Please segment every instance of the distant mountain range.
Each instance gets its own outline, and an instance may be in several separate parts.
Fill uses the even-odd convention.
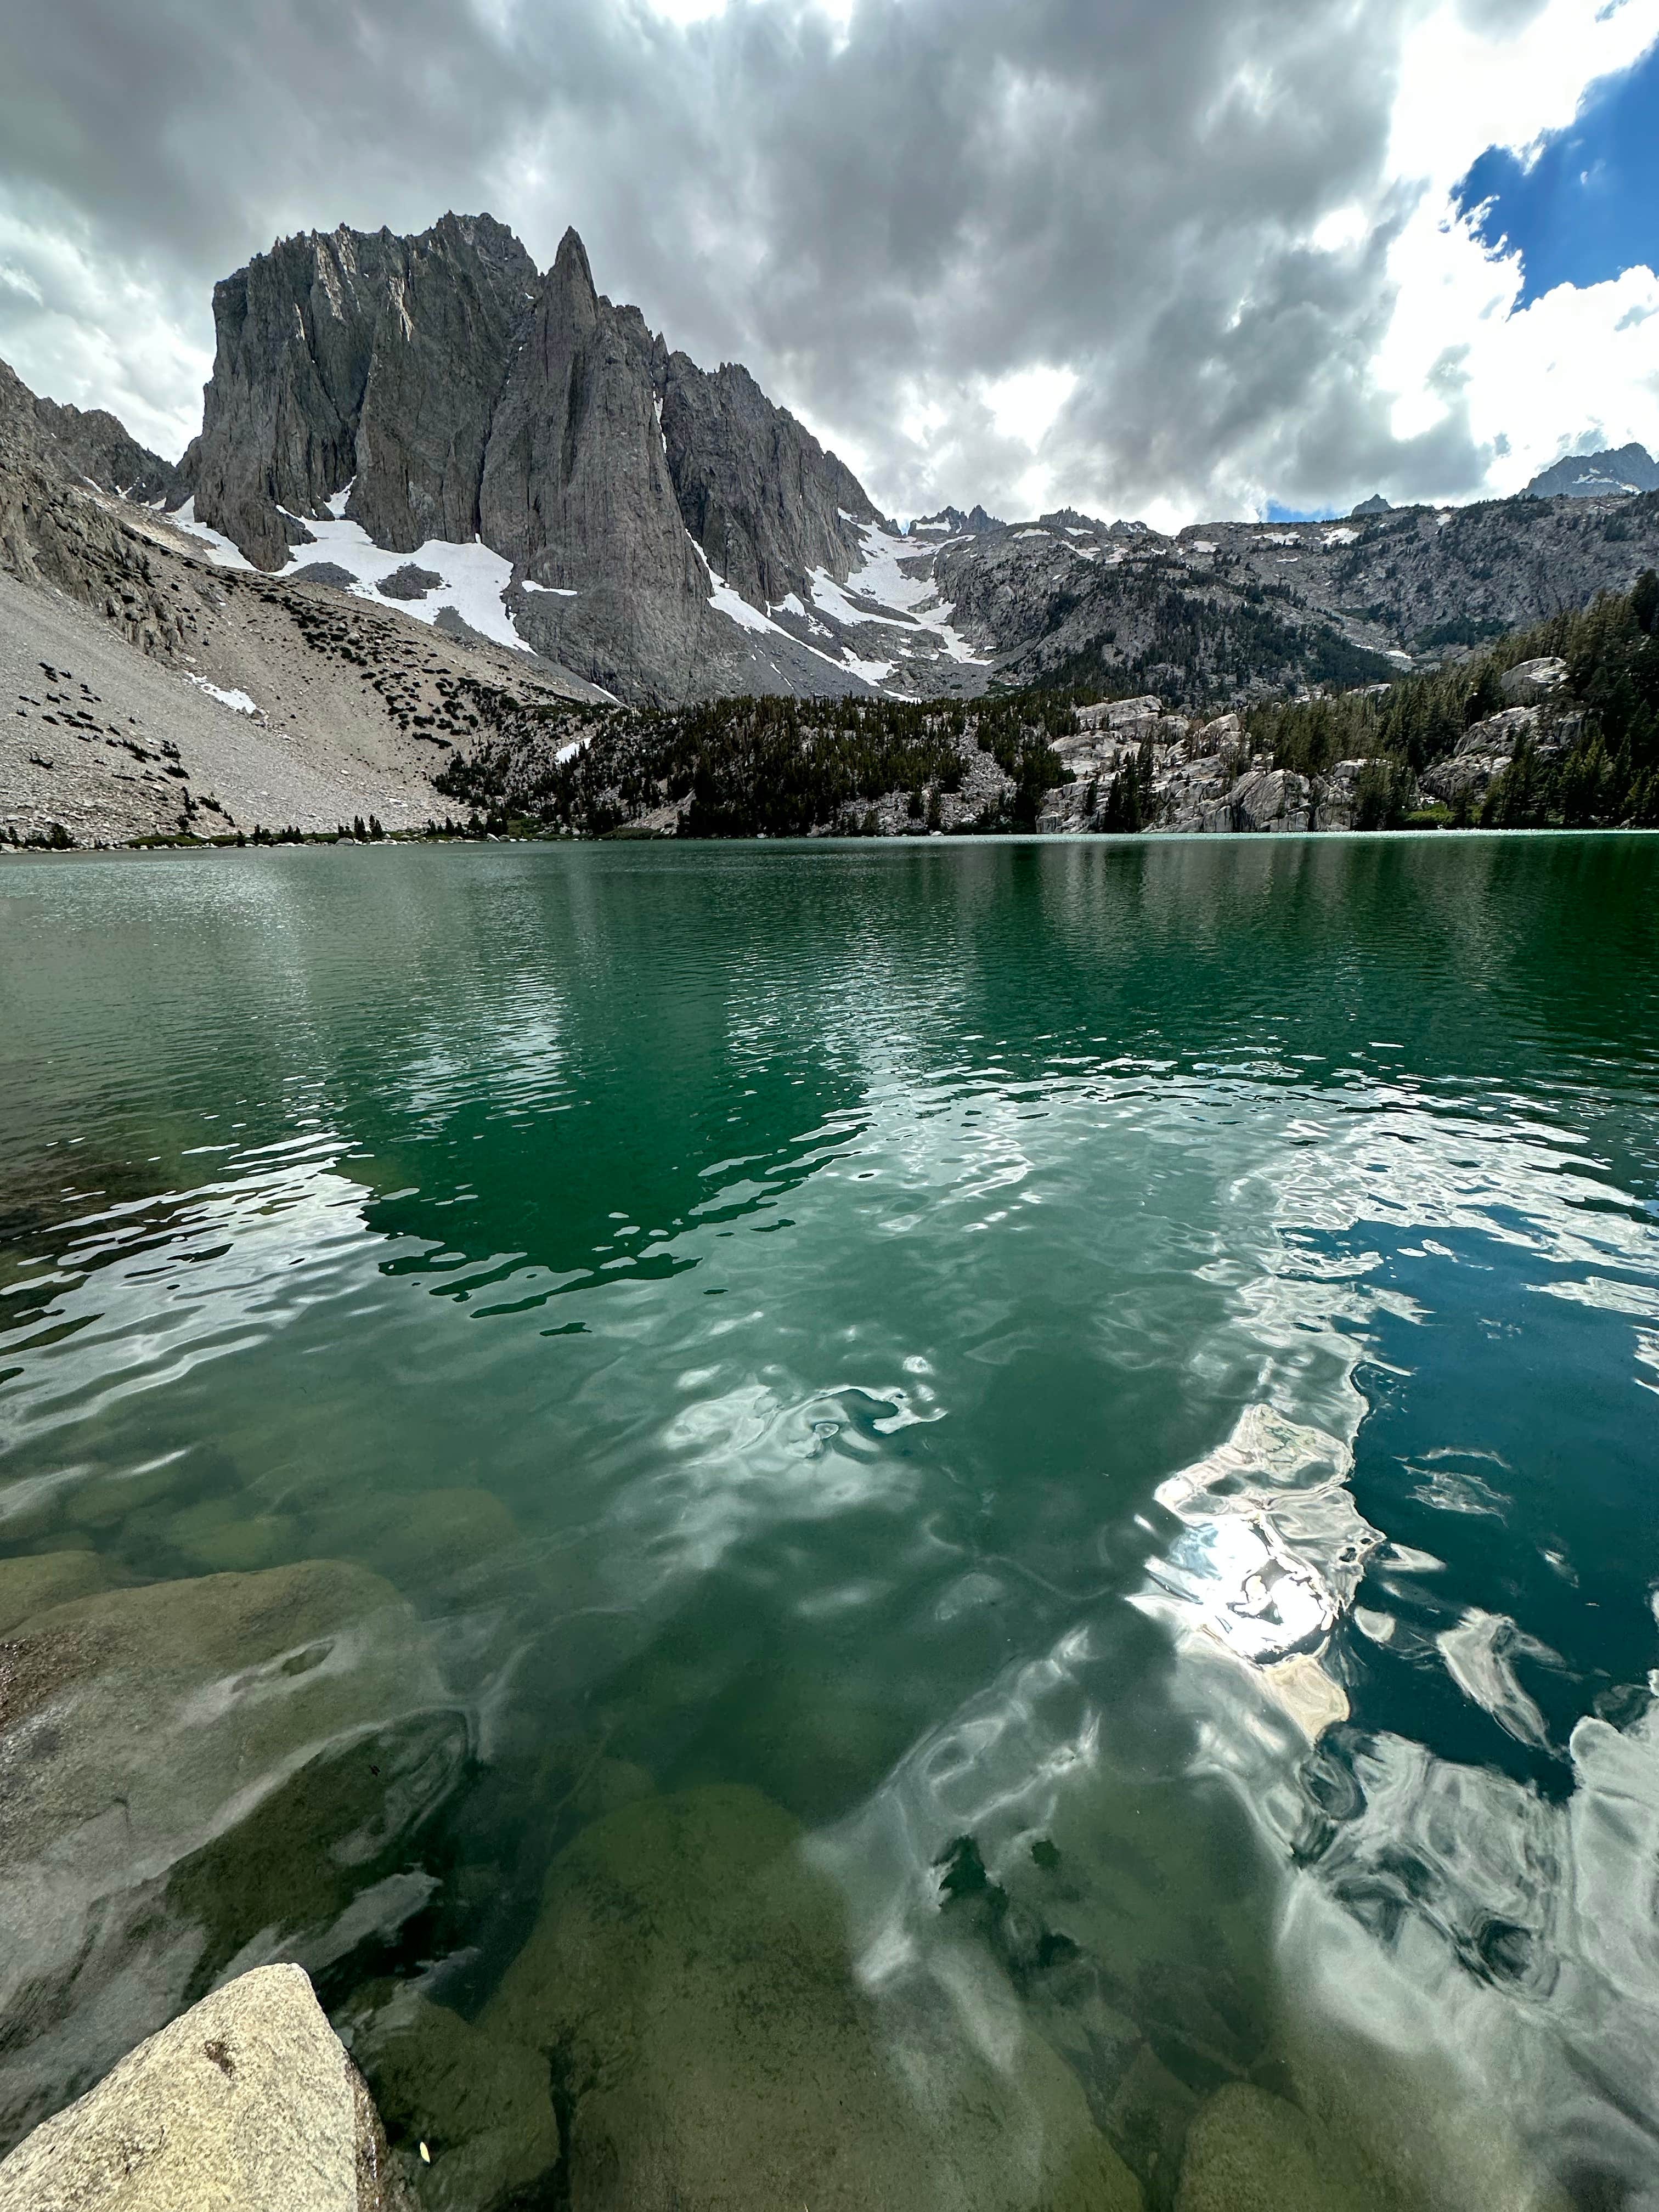
[[[1525,495],[1534,497],[1605,497],[1659,490],[1659,466],[1641,444],[1631,443],[1622,447],[1565,458],[1533,478],[1526,488]]]
[[[480,638],[629,702],[671,704],[735,694],[964,696],[1037,681],[1219,706],[1307,684],[1370,682],[1630,582],[1659,556],[1659,471],[1640,447],[1559,463],[1519,499],[1441,511],[1366,501],[1345,524],[1206,524],[1170,535],[1066,509],[1019,521],[949,507],[903,529],[881,514],[852,472],[733,363],[708,372],[596,289],[582,241],[570,230],[544,274],[510,230],[488,216],[447,216],[415,238],[342,228],[284,240],[215,287],[216,356],[200,433],[175,468],[136,443],[112,415],[58,406],[11,381],[10,422],[58,485],[94,486],[132,512],[191,556],[328,591],[436,627],[461,646]],[[11,551],[0,529],[0,564],[67,574],[73,537],[15,495]]]

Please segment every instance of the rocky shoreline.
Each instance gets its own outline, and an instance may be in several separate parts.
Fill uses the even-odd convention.
[[[1244,718],[1235,711],[1204,722],[1173,712],[1151,695],[1076,710],[1077,734],[1054,741],[1054,750],[1077,781],[1050,793],[1036,827],[1055,834],[1098,828],[1102,787],[1133,763],[1144,777],[1149,832],[1167,834],[1340,831],[1362,826],[1358,788],[1370,763],[1362,757],[1340,760],[1322,776],[1274,767],[1268,754],[1249,749]],[[1407,797],[1410,804],[1463,808],[1468,819],[1523,746],[1546,763],[1563,755],[1584,726],[1583,711],[1557,704],[1568,670],[1559,655],[1524,661],[1504,673],[1498,687],[1506,704],[1467,728],[1450,757],[1426,769]]]
[[[994,2051],[919,1989],[877,1998],[851,1971],[845,1899],[794,1817],[750,1787],[710,1785],[662,1795],[642,1770],[594,1750],[563,1792],[577,1824],[546,1866],[530,1927],[469,2018],[411,1977],[359,1979],[325,2016],[305,1968],[340,1987],[343,1962],[428,1895],[409,1843],[469,1772],[465,1715],[445,1681],[441,1645],[391,1583],[363,1566],[331,1559],[127,1584],[110,1556],[64,1547],[61,1499],[46,1493],[13,1514],[11,1534],[59,1546],[0,1561],[0,2212],[521,2212],[558,2204],[576,2212],[761,2212],[796,2202],[831,2212],[991,2206],[1070,2212],[1378,2207],[1395,2201],[1316,2118],[1243,2075],[1203,2100],[1178,2087],[1128,2020],[1118,2022],[1110,2095],[1036,2031],[981,1942],[982,1910],[939,1889],[961,1966],[995,2016]],[[187,1508],[186,1537],[234,1557],[284,1540],[283,1533]],[[404,1542],[456,1549],[477,1513],[441,1498],[410,1513]],[[80,1516],[154,1511],[149,1477],[76,1496]]]
[[[302,1968],[282,1964],[254,1970],[210,1995],[121,2060],[94,2090],[42,2124],[0,2165],[0,2212],[204,2212],[220,2207],[270,2212],[414,2212],[415,2201],[389,2148],[372,2096],[327,2021]]]

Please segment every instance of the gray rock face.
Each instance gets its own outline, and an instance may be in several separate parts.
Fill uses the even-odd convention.
[[[855,477],[734,364],[708,374],[598,290],[574,231],[544,278],[512,233],[489,217],[447,216],[416,239],[342,229],[283,240],[215,289],[217,350],[200,434],[173,476],[168,498],[229,537],[257,566],[276,570],[339,503],[380,547],[412,554],[425,541],[483,542],[514,565],[508,604],[523,639],[623,698],[678,703],[725,692],[826,693],[883,688],[917,698],[975,695],[991,682],[1148,686],[1193,708],[1307,685],[1352,686],[1631,582],[1659,559],[1659,468],[1640,447],[1565,461],[1531,488],[1576,495],[1396,511],[1376,494],[1340,525],[1204,524],[1173,536],[1062,508],[1020,524],[950,507],[915,524],[902,552],[872,543],[866,583],[861,526],[881,520]],[[52,473],[153,497],[163,470],[113,419],[32,400],[21,453]],[[823,569],[835,584],[815,604],[808,580]]]
[[[41,404],[7,363],[0,362],[0,463],[9,471],[27,466],[63,475],[64,467],[61,456],[49,456],[51,435],[40,413]]]
[[[124,2057],[89,2094],[41,2125],[0,2165],[0,2212],[413,2212],[368,2095],[298,1966],[277,1965],[252,1971],[214,1992]]]
[[[1316,782],[1316,811],[1314,827],[1322,830],[1344,830],[1352,829],[1358,812],[1359,782],[1370,763],[1360,758],[1351,758],[1334,763],[1325,776]]]
[[[1242,831],[1301,831],[1311,827],[1312,794],[1309,780],[1290,770],[1248,771],[1238,778],[1227,796],[1234,829]]]
[[[382,596],[403,601],[420,601],[430,592],[441,585],[443,579],[436,572],[422,568],[413,562],[406,562],[381,580],[377,588]]]
[[[753,605],[778,605],[789,592],[804,593],[808,572],[821,567],[843,582],[860,550],[856,524],[878,520],[874,507],[852,472],[784,410],[772,404],[744,368],[728,363],[709,375],[678,351],[668,357],[661,382],[661,428],[672,478],[684,525],[717,574]]]
[[[638,311],[599,295],[580,238],[568,232],[544,281],[512,235],[489,218],[446,218],[418,240],[341,231],[285,240],[215,290],[218,350],[200,439],[179,469],[173,497],[194,492],[197,518],[228,535],[258,566],[279,568],[349,483],[346,514],[381,545],[411,552],[428,539],[483,540],[514,564],[519,629],[540,650],[625,696],[686,697],[729,689],[847,688],[783,638],[763,653],[712,605],[707,560],[753,605],[780,599],[817,565],[844,580],[859,541],[842,512],[872,520],[876,511],[853,476],[734,367],[709,377],[653,337]],[[402,572],[381,588],[399,597]]]
[[[172,465],[137,442],[114,415],[104,410],[85,410],[38,397],[33,403],[37,422],[70,471],[105,490],[148,503],[161,499],[169,489],[173,472]]]
[[[532,585],[519,615],[522,633],[544,650],[602,684],[631,696],[642,688],[679,698],[695,693],[708,627],[708,575],[681,519],[656,415],[652,339],[637,309],[617,307],[596,293],[584,247],[574,230],[567,232],[538,302],[533,324],[514,361],[493,426],[480,495],[483,537]]]
[[[1535,707],[1513,706],[1471,726],[1459,740],[1453,757],[1457,757],[1491,752],[1511,754],[1523,738],[1536,735],[1540,718]]]
[[[1659,565],[1659,493],[1603,501],[1516,499],[1437,512],[1422,507],[1354,516],[1345,525],[1204,523],[1169,538],[1140,527],[1043,519],[969,533],[913,526],[916,568],[953,608],[952,623],[1003,681],[1154,686],[1166,697],[1199,706],[1221,685],[1241,702],[1301,683],[1346,688],[1436,659],[1443,647],[1540,620],[1565,605],[1585,605],[1601,591],[1626,592],[1644,569]]]
[[[1525,740],[1537,741],[1540,734],[1540,714],[1537,705],[1511,707],[1470,726],[1461,738],[1452,756],[1430,768],[1420,779],[1423,791],[1431,798],[1451,805],[1464,798],[1477,801],[1483,797],[1495,777],[1508,767],[1517,747]]]
[[[1633,442],[1620,449],[1605,449],[1588,455],[1568,456],[1533,478],[1522,496],[1540,497],[1564,496],[1580,498],[1659,490],[1659,467],[1644,446]]]
[[[713,609],[710,568],[756,609],[780,602],[819,567],[842,582],[861,551],[856,526],[877,514],[855,477],[735,366],[709,376],[650,333],[640,312],[599,295],[580,238],[569,231],[545,280],[510,234],[488,218],[447,217],[417,240],[344,230],[285,240],[216,289],[217,351],[201,436],[179,465],[171,496],[195,495],[197,519],[226,533],[256,565],[278,568],[349,483],[345,513],[383,547],[413,551],[426,539],[483,540],[514,564],[514,619],[527,641],[623,696],[683,699],[722,690],[865,690],[864,680],[791,638]]]
[[[807,588],[818,569],[843,588],[863,566],[860,526],[880,520],[857,479],[734,364],[708,374],[649,331],[641,313],[599,295],[574,231],[544,279],[513,235],[489,218],[447,216],[417,239],[342,231],[284,240],[216,289],[218,350],[200,438],[181,464],[173,489],[261,567],[276,568],[349,484],[348,512],[382,547],[412,552],[426,539],[482,540],[514,565],[509,604],[521,636],[624,699],[681,702],[729,691],[824,692],[882,687],[920,697],[978,693],[989,681],[1146,683],[1197,707],[1221,690],[1241,701],[1291,685],[1382,680],[1416,656],[1628,585],[1659,553],[1659,501],[1622,495],[1653,464],[1636,447],[1618,454],[1619,483],[1581,473],[1573,488],[1620,491],[1603,527],[1592,501],[1499,501],[1445,514],[1363,501],[1346,526],[1204,524],[1168,539],[1139,522],[1104,522],[1065,507],[1019,525],[950,507],[915,524],[888,603]],[[710,574],[769,620],[750,623]],[[892,578],[890,548],[869,571]]]
[[[933,515],[916,519],[911,525],[911,534],[925,543],[928,538],[969,535],[1003,529],[1005,526],[1000,520],[990,516],[981,506],[976,504],[971,511],[965,513],[958,507],[947,505]]]
[[[1137,739],[1146,732],[1146,726],[1158,720],[1164,712],[1162,702],[1155,695],[1142,696],[1082,707],[1075,710],[1075,722],[1079,732],[1108,731]]]
[[[322,516],[331,498],[354,484],[348,511],[380,544],[410,552],[431,537],[467,543],[477,533],[479,493],[489,428],[538,280],[532,261],[512,234],[491,218],[448,216],[415,240],[341,229],[285,240],[215,288],[216,365],[205,396],[203,434],[181,462],[173,492],[194,492],[198,518],[229,536],[257,565],[276,568],[305,535],[297,518]]]
[[[194,630],[194,616],[162,590],[149,551],[84,485],[85,474],[49,427],[50,413],[6,364],[0,362],[0,569],[27,583],[50,586],[103,615],[140,649],[166,659],[183,649]]]
[[[1498,681],[1502,697],[1514,704],[1528,704],[1541,699],[1559,688],[1567,680],[1567,663],[1559,656],[1548,656],[1523,662],[1506,671]]]

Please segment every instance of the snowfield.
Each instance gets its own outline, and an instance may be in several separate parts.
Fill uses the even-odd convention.
[[[967,665],[986,665],[968,641],[950,624],[954,605],[939,601],[933,579],[902,565],[917,561],[917,550],[911,539],[884,531],[878,523],[861,526],[865,557],[861,567],[849,574],[845,588],[821,568],[813,571],[808,582],[815,605],[833,620],[848,626],[880,623],[899,629],[924,629],[936,637],[949,659]],[[850,593],[888,611],[878,614],[854,604]],[[848,665],[864,670],[849,658]]]
[[[816,569],[808,580],[809,605],[793,591],[772,611],[755,607],[712,569],[693,539],[714,607],[747,633],[778,636],[878,688],[904,658],[902,647],[892,659],[864,659],[844,646],[837,632],[879,625],[898,632],[926,635],[949,659],[969,666],[988,665],[951,624],[952,605],[939,600],[932,578],[905,568],[919,559],[914,540],[869,522],[859,526],[864,558],[843,586],[825,568]],[[328,518],[302,520],[313,543],[295,548],[282,575],[301,581],[308,567],[334,564],[352,575],[351,594],[430,625],[447,609],[483,637],[520,653],[534,651],[517,632],[506,598],[513,576],[511,562],[476,540],[469,545],[430,539],[410,554],[378,547],[360,524],[345,518],[351,486],[330,498]],[[170,518],[220,565],[247,571],[252,567],[224,535],[197,520],[193,498]],[[410,564],[434,573],[441,580],[419,599],[383,596],[378,586]],[[814,645],[774,618],[787,614],[823,642]],[[574,599],[576,592],[524,580],[523,590]],[[251,701],[240,712],[258,712]]]
[[[533,649],[519,635],[503,599],[512,576],[512,564],[477,540],[467,545],[430,540],[410,554],[378,548],[361,525],[344,518],[351,486],[330,499],[331,519],[302,519],[302,525],[316,543],[295,548],[283,574],[287,580],[302,580],[306,568],[323,561],[338,564],[357,578],[349,592],[382,608],[431,625],[446,609],[452,610],[473,629],[498,644],[527,654]],[[252,565],[226,538],[195,520],[193,497],[170,519],[204,544],[217,564],[250,571]],[[436,574],[441,581],[419,600],[383,597],[375,586],[410,563]]]
[[[252,566],[229,539],[209,526],[196,520],[194,511],[194,495],[167,520],[202,543],[216,565],[250,573],[253,572]]]

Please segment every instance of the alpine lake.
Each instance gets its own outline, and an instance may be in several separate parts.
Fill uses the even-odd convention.
[[[0,2149],[95,2081],[124,2051],[233,1972],[297,1959],[369,2081],[422,2203],[470,2212],[549,2207],[902,2212],[1520,2212],[1659,2206],[1659,837],[1431,836],[326,848],[20,861],[0,868]]]

